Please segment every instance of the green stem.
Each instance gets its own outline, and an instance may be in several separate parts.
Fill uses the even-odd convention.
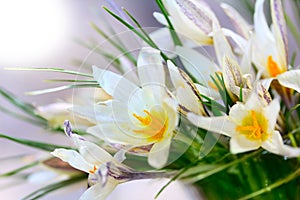
[[[258,196],[267,192],[269,192],[274,189],[298,177],[299,175],[300,177],[300,168],[299,168],[293,173],[292,173],[285,178],[278,181],[274,183],[269,186],[259,190],[255,192],[245,196],[239,199],[240,200],[245,200],[254,198]]]

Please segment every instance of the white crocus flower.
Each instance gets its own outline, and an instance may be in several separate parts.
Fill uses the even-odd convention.
[[[283,140],[280,134],[275,128],[276,122],[280,108],[279,100],[277,99],[270,102],[270,104],[266,105],[261,101],[256,93],[252,93],[248,100],[245,104],[238,102],[230,109],[229,116],[211,117],[204,117],[196,115],[192,113],[188,113],[188,119],[197,126],[213,132],[219,133],[231,137],[230,142],[230,149],[231,153],[235,154],[258,149],[260,147],[261,147],[272,153],[288,157],[295,157],[300,156],[300,148],[294,148],[283,143]]]
[[[108,94],[112,96],[112,100],[107,101],[93,107],[93,110],[85,108],[74,109],[79,113],[93,119],[98,124],[87,131],[111,144],[118,144],[130,146],[134,149],[147,146],[150,150],[148,153],[148,161],[150,165],[156,168],[160,168],[166,165],[173,134],[178,122],[178,115],[177,111],[178,105],[166,88],[165,83],[165,74],[160,53],[160,51],[150,48],[143,48],[140,53],[138,60],[137,73],[141,84],[137,85],[119,74],[93,67],[93,72],[95,79]]]
[[[169,14],[169,18],[175,29],[175,31],[179,33],[201,45],[212,45],[213,41],[211,36],[209,36],[212,30],[212,19],[214,15],[208,5],[202,0],[198,1],[194,0],[163,0],[163,3],[167,10]],[[154,17],[161,23],[168,26],[164,17],[161,13],[154,13]]]
[[[117,153],[113,157],[106,151],[97,145],[93,143],[87,141],[82,137],[72,132],[71,126],[69,121],[65,121],[65,133],[70,137],[71,137],[78,149],[78,151],[65,149],[57,149],[53,152],[51,154],[55,156],[68,163],[74,168],[89,174],[88,181],[89,188],[84,192],[80,198],[80,200],[102,200],[106,199],[109,194],[113,191],[118,184],[128,181],[140,179],[160,178],[164,177],[167,178],[174,174],[173,173],[161,172],[138,172],[132,169],[121,163],[125,158],[123,150]]]
[[[287,35],[287,30],[283,12],[282,3],[280,0],[271,0],[271,15],[273,24],[272,31],[268,26],[263,10],[264,0],[258,0],[255,6],[254,23],[255,31],[254,35],[252,55],[253,55],[253,61],[257,67],[261,70],[264,78],[266,78],[263,82],[265,88],[269,88],[269,86],[273,80],[277,80],[281,85],[295,90],[300,93],[300,70],[292,70],[288,71],[287,48],[288,48]]]

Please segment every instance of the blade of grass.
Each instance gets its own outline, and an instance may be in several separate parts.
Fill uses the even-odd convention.
[[[41,116],[37,114],[36,114],[34,106],[21,100],[13,94],[0,87],[0,95],[6,99],[9,102],[13,105],[15,106],[27,114],[31,116],[39,121],[43,124],[47,124],[47,120]]]
[[[44,122],[45,121],[41,122],[43,121],[33,119],[26,116],[24,116],[22,115],[7,109],[2,106],[0,106],[0,111],[13,117],[21,120],[24,121],[28,122],[32,124],[41,126],[45,126],[47,123],[46,121]]]
[[[94,77],[90,74],[83,73],[71,70],[67,70],[62,68],[5,68],[9,70],[26,71],[42,71],[53,72],[57,72],[62,73],[75,75],[87,77],[93,78]]]
[[[117,49],[122,53],[136,66],[137,62],[133,55],[129,52],[128,52],[126,48],[113,40],[103,31],[95,24],[91,22],[90,24],[93,29],[99,34],[107,40]]]
[[[168,13],[166,9],[161,0],[156,0],[156,2],[165,18],[166,19],[169,26],[170,33],[174,43],[177,46],[182,46],[182,43],[179,38],[175,30],[173,25],[170,20],[168,16]]]
[[[51,184],[41,188],[31,193],[23,198],[21,199],[24,200],[34,200],[39,199],[39,198],[44,196],[49,193],[59,189],[61,188],[65,188],[67,186],[71,185],[80,181],[86,178],[87,177],[84,173],[83,175],[74,176],[69,179],[61,181],[57,183]]]
[[[277,181],[272,184],[257,191],[243,197],[238,200],[243,200],[252,199],[267,192],[269,192],[276,188],[285,184],[291,181],[300,176],[300,168],[297,168],[299,169],[295,171],[289,175],[282,179]]]
[[[14,142],[31,147],[42,150],[51,152],[55,150],[56,148],[60,148],[71,149],[71,147],[67,147],[53,144],[40,142],[29,140],[24,139],[16,138],[3,134],[0,133],[0,138],[7,139]]]
[[[5,173],[4,174],[0,174],[0,177],[6,177],[14,175],[25,170],[35,166],[39,164],[41,162],[39,161],[35,161],[31,163],[21,167]]]
[[[31,95],[39,95],[49,93],[56,92],[68,89],[78,88],[93,87],[99,87],[99,85],[97,84],[74,84],[72,85],[68,85],[52,88],[42,90],[38,90],[29,92],[26,92],[26,94]]]

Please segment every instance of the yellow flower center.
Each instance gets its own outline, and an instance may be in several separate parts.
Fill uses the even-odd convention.
[[[268,138],[269,134],[267,132],[268,122],[266,118],[260,113],[256,113],[254,110],[250,110],[250,115],[247,115],[242,121],[242,125],[236,127],[236,131],[238,131],[242,134],[246,136],[249,140],[259,140],[264,141]]]
[[[268,70],[271,77],[276,77],[278,75],[282,73],[282,71],[276,62],[274,61],[272,56],[268,56],[267,65]]]
[[[94,164],[94,166],[93,169],[89,170],[89,173],[94,174],[96,172],[97,168]]]
[[[140,123],[145,128],[137,130],[133,130],[133,132],[146,135],[148,137],[147,140],[151,142],[157,142],[162,140],[167,129],[168,125],[168,119],[164,120],[159,119],[162,118],[157,115],[160,114],[155,112],[152,114],[147,110],[142,111],[147,115],[143,117],[138,115],[134,113],[133,115]]]

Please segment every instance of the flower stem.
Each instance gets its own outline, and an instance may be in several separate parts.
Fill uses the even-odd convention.
[[[269,192],[274,189],[298,177],[299,175],[300,177],[300,168],[299,168],[293,173],[292,173],[285,178],[278,181],[274,183],[269,186],[259,190],[255,192],[245,196],[239,199],[240,200],[244,200],[251,199],[260,195],[264,193]]]

